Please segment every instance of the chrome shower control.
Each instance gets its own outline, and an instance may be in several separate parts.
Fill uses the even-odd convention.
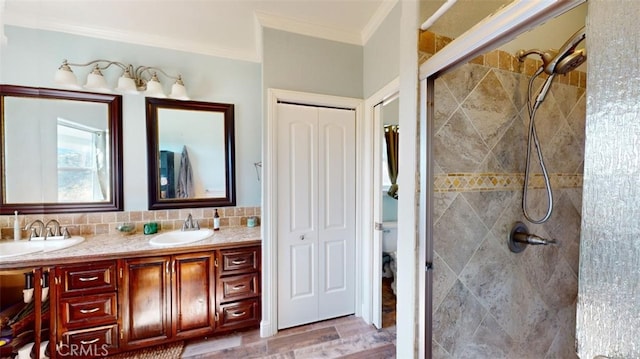
[[[533,234],[530,234],[527,227],[524,223],[520,222],[516,222],[513,227],[509,235],[508,242],[508,246],[511,251],[515,253],[519,253],[525,250],[528,244],[534,245],[542,245],[557,244],[557,241],[554,239],[546,239]]]

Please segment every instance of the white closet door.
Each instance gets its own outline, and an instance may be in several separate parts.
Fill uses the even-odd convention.
[[[318,317],[317,273],[318,269],[317,256],[318,249],[317,222],[317,108],[283,104],[278,104],[277,110],[278,142],[278,169],[277,173],[278,193],[278,328],[280,329],[316,321]]]
[[[355,313],[355,307],[355,234],[355,111],[319,108],[318,183],[318,213],[319,279],[319,320]]]
[[[355,116],[353,111],[284,104],[277,104],[278,158],[278,328],[286,328],[355,312],[355,252]]]

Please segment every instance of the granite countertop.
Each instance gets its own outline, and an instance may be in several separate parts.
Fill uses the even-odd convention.
[[[182,245],[160,246],[149,244],[149,240],[159,234],[171,231],[160,231],[156,234],[146,235],[139,233],[131,235],[109,234],[87,236],[83,242],[72,247],[45,253],[43,252],[4,258],[0,259],[0,269],[11,269],[36,266],[47,266],[59,264],[84,262],[93,260],[114,259],[129,257],[157,255],[162,255],[212,249],[235,245],[242,245],[261,244],[261,232],[260,227],[223,227],[218,231],[214,231],[213,235],[203,240]]]

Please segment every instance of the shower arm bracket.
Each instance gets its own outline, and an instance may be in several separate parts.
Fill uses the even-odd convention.
[[[508,242],[508,246],[511,251],[515,253],[519,253],[525,250],[528,245],[546,245],[557,244],[557,241],[554,239],[546,239],[530,233],[527,227],[524,223],[520,222],[516,222],[513,227],[509,235]]]

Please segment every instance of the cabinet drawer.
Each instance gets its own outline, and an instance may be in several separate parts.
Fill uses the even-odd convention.
[[[63,296],[73,295],[77,293],[116,291],[116,265],[115,261],[109,261],[107,262],[100,262],[93,264],[88,264],[73,266],[65,266],[59,268],[62,284],[62,288],[61,292]]]
[[[252,273],[250,274],[233,276],[220,278],[218,281],[219,290],[221,297],[221,302],[226,302],[234,300],[238,300],[258,296],[260,292],[259,285],[259,273]]]
[[[63,328],[79,328],[83,326],[96,326],[115,323],[117,319],[117,293],[98,294],[84,297],[70,298],[64,298],[60,300],[60,308]]]
[[[57,345],[58,357],[88,358],[95,357],[104,357],[118,350],[118,342],[117,337],[118,329],[116,324],[113,325],[100,327],[87,330],[82,330],[66,332],[62,335],[63,341]]]
[[[220,331],[252,327],[250,326],[258,325],[261,317],[259,298],[255,299],[252,299],[220,305],[218,322],[218,330]]]
[[[220,262],[219,264],[220,268],[220,275],[226,275],[247,273],[259,270],[260,264],[260,247],[249,247],[251,248],[246,248],[227,250],[219,250]]]

